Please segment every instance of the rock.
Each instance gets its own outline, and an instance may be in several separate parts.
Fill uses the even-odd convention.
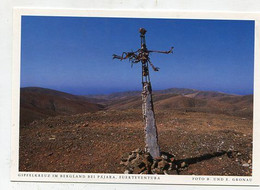
[[[153,160],[151,155],[147,152],[143,154],[145,155],[144,156],[146,159]]]
[[[178,175],[178,174],[177,170],[169,170],[167,171],[168,175]]]
[[[55,135],[51,135],[49,138],[49,140],[55,140],[56,138],[56,136]]]
[[[128,160],[129,159],[122,158],[121,161],[123,162],[127,162]]]
[[[186,167],[187,166],[186,162],[182,162],[180,166],[182,168]]]
[[[157,157],[153,160],[159,161],[158,162],[162,160],[162,157]]]
[[[130,174],[130,171],[129,170],[125,170],[124,173],[125,174]]]
[[[128,160],[129,154],[128,153],[124,153],[122,157],[121,156],[121,160]]]
[[[248,167],[251,166],[247,163],[245,163],[241,166],[246,167]]]
[[[158,164],[158,162],[154,161],[152,165],[151,164],[151,169],[153,169],[157,168]]]
[[[85,123],[81,126],[86,127],[90,124],[89,123]]]
[[[168,170],[173,170],[174,168],[173,167],[173,163],[171,162],[167,164],[169,165]]]
[[[165,160],[168,160],[168,156],[164,154],[162,154],[161,157],[162,158]]]
[[[47,155],[49,156],[53,155],[53,152],[52,152]]]
[[[149,152],[145,152],[138,148],[131,152],[127,154],[124,154],[121,159],[120,165],[123,165],[125,168],[125,173],[130,174],[128,173],[141,174],[162,174],[166,175],[171,174],[177,174],[177,167],[176,163],[174,163],[175,159],[174,159],[173,155],[164,154],[163,153],[161,157],[157,157],[154,159],[152,158]],[[186,167],[188,165],[184,162],[183,162],[179,165],[182,167]]]
[[[131,153],[133,154],[129,155],[128,160],[130,163],[134,158],[135,160],[137,156],[136,153]]]
[[[248,165],[249,164],[252,162],[250,158],[248,161]]]
[[[144,171],[139,174],[151,174],[147,171],[149,170],[144,170]]]
[[[174,157],[171,157],[170,160],[172,162],[174,162],[175,161]]]
[[[132,167],[137,167],[142,168],[140,167],[145,167],[145,165],[142,160],[138,159],[134,159],[134,161],[133,159],[131,163]]]
[[[152,173],[155,174],[164,174],[163,171],[158,168],[156,168],[152,170]]]
[[[135,167],[133,170],[133,174],[139,174],[144,171],[147,169],[145,167],[139,168],[140,167]]]
[[[153,162],[153,160],[150,160],[146,158],[145,157],[142,161],[145,165],[146,166],[151,166]]]
[[[133,160],[131,156],[131,160],[130,158],[128,159],[129,161],[130,162],[134,164],[134,166],[137,161],[137,163],[141,162],[140,157],[139,153],[138,155],[137,153],[134,157],[133,155]]]
[[[153,163],[153,160],[149,160],[144,158],[143,161],[143,162],[145,165],[145,166],[148,171],[148,173],[151,173],[151,167]]]
[[[158,168],[163,169],[165,169],[167,165],[168,165],[166,161],[162,160],[163,161],[158,162]]]
[[[126,162],[122,161],[121,160],[120,165],[125,165],[126,166],[130,163],[128,161],[124,161]]]
[[[143,151],[139,148],[138,148],[133,151],[131,152],[135,153],[139,153],[139,154]]]

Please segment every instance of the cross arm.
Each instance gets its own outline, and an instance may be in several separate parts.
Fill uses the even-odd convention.
[[[126,59],[129,57],[127,55],[129,54],[127,52],[123,52],[121,56],[115,54],[111,55],[113,56],[113,59],[120,59],[121,60]]]
[[[136,52],[137,54],[138,50],[134,52],[133,51],[131,52],[123,52],[121,56],[115,54],[111,55],[113,56],[113,59],[120,59],[121,60],[130,58],[128,59],[131,59],[137,57]]]
[[[173,53],[173,51],[172,51],[174,47],[170,47],[172,48],[168,51],[163,51],[153,50],[149,50],[149,54],[151,52],[162,53],[166,54]]]

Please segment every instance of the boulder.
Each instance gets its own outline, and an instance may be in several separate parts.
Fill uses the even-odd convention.
[[[126,168],[125,169],[125,174],[132,174],[130,173],[137,174],[162,174],[166,175],[171,174],[177,174],[177,166],[173,155],[167,153],[163,154],[162,153],[160,157],[156,157],[154,160],[152,157],[148,152],[143,151],[139,148],[131,152],[123,155],[121,159],[120,165],[121,165]],[[184,167],[187,165],[184,161],[183,163],[179,164]]]

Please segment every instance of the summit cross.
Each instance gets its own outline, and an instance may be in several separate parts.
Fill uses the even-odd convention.
[[[142,88],[143,86],[142,93],[142,109],[143,117],[145,125],[144,132],[145,130],[145,151],[150,153],[150,155],[154,158],[156,158],[160,156],[160,148],[158,142],[158,136],[154,111],[152,95],[152,89],[149,72],[149,65],[151,66],[154,71],[159,71],[159,68],[154,66],[150,60],[149,55],[149,54],[154,52],[166,54],[173,53],[173,47],[168,51],[166,51],[148,50],[146,46],[145,35],[147,31],[143,28],[139,29],[141,41],[141,48],[136,51],[127,52],[123,52],[121,56],[114,54],[113,55],[113,59],[118,59],[122,60],[127,59],[131,62],[131,66],[133,66],[133,64],[136,64],[141,62],[142,66]]]

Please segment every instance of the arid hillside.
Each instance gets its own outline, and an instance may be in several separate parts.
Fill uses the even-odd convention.
[[[110,173],[125,173],[124,168],[120,163],[122,155],[138,148],[144,149],[144,126],[141,108],[141,95],[137,92],[116,93],[108,95],[77,96],[42,88],[21,89],[21,120],[22,124],[20,130],[19,165],[19,171],[58,172]],[[182,165],[179,169],[168,174],[177,175],[214,175],[247,176],[252,175],[252,170],[253,96],[249,95],[245,96],[233,95],[216,92],[210,92],[185,89],[170,89],[161,91],[155,91],[153,96],[155,113],[161,151],[174,155],[175,163]]]
[[[26,88],[21,88],[20,95],[20,124],[23,125],[28,124],[33,121],[45,118],[52,116],[63,115],[70,115],[80,113],[93,112],[98,111],[104,108],[104,106],[94,103],[90,103],[88,99],[82,96],[78,96],[58,91],[49,89],[33,87]]]

